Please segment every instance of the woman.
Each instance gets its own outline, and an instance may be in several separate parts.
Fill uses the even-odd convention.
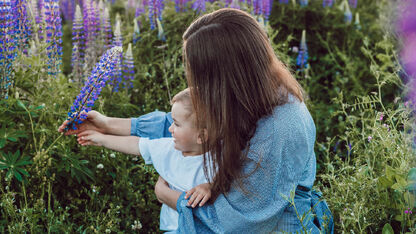
[[[316,193],[311,192],[316,172],[316,162],[314,150],[315,138],[315,125],[303,101],[303,90],[287,69],[276,57],[266,34],[254,18],[243,11],[226,8],[204,15],[192,23],[183,35],[183,55],[188,85],[191,89],[191,95],[197,119],[197,126],[204,122],[208,132],[208,139],[203,143],[204,152],[211,152],[204,155],[204,170],[206,175],[213,172],[211,204],[196,208],[189,207],[184,193],[180,193],[169,188],[164,179],[160,177],[155,187],[156,195],[160,201],[177,210],[179,214],[179,226],[178,233],[231,233],[238,232],[251,233],[308,231],[319,234],[324,214],[328,217],[328,233],[333,231],[332,217],[324,201],[313,207],[318,218],[313,218],[311,209],[316,203]],[[154,137],[166,136],[166,126],[169,126],[169,115],[159,112],[131,120],[111,119],[125,126],[124,135],[130,125],[131,134],[147,134]],[[155,127],[150,131],[140,130],[140,122],[153,122]],[[100,116],[97,112],[88,115],[89,122],[85,126],[93,126],[95,116]]]

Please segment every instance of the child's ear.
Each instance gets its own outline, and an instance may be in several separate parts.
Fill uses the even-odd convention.
[[[207,141],[208,139],[208,133],[207,129],[202,129],[200,132],[199,137],[198,135],[197,142],[198,144],[202,144],[202,143]]]

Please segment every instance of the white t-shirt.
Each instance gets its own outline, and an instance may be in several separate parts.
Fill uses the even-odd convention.
[[[174,143],[173,138],[162,138],[156,139],[140,138],[139,145],[140,152],[146,164],[152,164],[156,170],[168,183],[171,189],[183,192],[191,189],[200,184],[207,183],[203,169],[203,155],[193,156],[183,156],[181,151],[176,150],[174,147]],[[160,220],[160,230],[173,231],[178,228],[178,212],[165,204],[163,204],[161,209]]]

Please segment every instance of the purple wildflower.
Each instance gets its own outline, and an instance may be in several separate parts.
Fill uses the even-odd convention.
[[[350,9],[349,5],[346,1],[344,7],[344,22],[348,24],[350,24],[352,20],[352,13]]]
[[[96,2],[92,0],[85,0],[84,3],[83,15],[84,19],[85,46],[85,56],[84,63],[86,68],[93,67],[96,62],[97,58],[98,43],[98,32],[99,22]],[[86,73],[85,76],[89,73],[88,68],[83,71]]]
[[[79,5],[76,5],[76,9],[75,14],[73,18],[72,39],[73,46],[72,57],[71,62],[72,60],[72,69],[73,79],[77,82],[82,82],[83,73],[84,59],[84,42],[85,44],[83,21],[81,10]]]
[[[15,36],[17,24],[16,23],[13,2],[9,0],[5,0],[0,2],[0,61],[0,73],[2,74],[0,78],[0,97],[3,98],[8,99],[8,92],[9,88],[13,85],[14,79],[14,75],[13,68],[12,64],[17,54],[17,42]]]
[[[368,136],[368,142],[371,142],[372,138],[373,140],[372,136]]]
[[[111,80],[110,78],[110,83],[113,87],[113,92],[117,92],[119,90],[119,86],[122,80],[122,65],[121,67],[122,54],[120,54],[119,63],[116,64],[112,78]],[[116,18],[116,23],[115,28],[113,41],[112,45],[122,47],[123,42],[123,38],[121,32],[121,21],[119,15],[117,15]]]
[[[323,0],[323,7],[332,7],[332,6],[334,2],[334,0]]]
[[[15,0],[14,4],[15,4],[14,8],[16,23],[16,39],[18,44],[19,50],[24,52],[25,54],[27,53],[27,49],[29,45],[29,39],[31,35],[32,32],[30,23],[29,18],[27,14],[27,4],[28,4],[26,0]]]
[[[106,51],[106,52],[101,58],[99,62],[93,70],[87,81],[86,80],[84,86],[81,90],[80,94],[76,98],[68,113],[68,118],[69,122],[66,129],[77,129],[76,125],[81,124],[87,117],[85,113],[82,113],[83,111],[88,112],[91,110],[100,93],[102,89],[107,83],[107,82],[114,72],[115,66],[119,62],[122,51],[122,47],[114,47]]]
[[[195,0],[195,1],[192,6],[192,9],[196,11],[200,14],[201,14],[201,13],[206,11],[206,5],[205,7],[206,3],[205,0]]]
[[[176,0],[174,1],[175,3],[175,8],[176,12],[185,12],[186,10],[186,6],[189,1],[190,0]]]
[[[159,19],[159,21],[162,21],[162,12],[164,5],[162,0],[150,0],[149,3],[149,18],[150,22],[151,30],[154,30],[156,27],[156,19]]]
[[[352,8],[356,8],[357,6],[357,0],[349,0],[349,4]]]
[[[384,116],[383,112],[382,114],[381,112],[379,119],[381,122],[383,120]]]
[[[300,71],[304,71],[303,70],[308,68],[308,50],[306,42],[306,32],[304,29],[302,32],[302,36],[300,46],[300,50],[297,59],[297,64],[300,68]]]
[[[279,0],[279,3],[284,4],[288,4],[288,1],[290,0]]]
[[[76,6],[75,1],[76,0],[61,0],[60,2],[60,6],[63,17],[65,21],[69,21],[71,22],[73,21],[73,17],[75,12],[74,6]]]
[[[100,26],[101,30],[101,37],[103,42],[103,46],[104,50],[111,48],[112,36],[112,32],[109,14],[109,11],[107,7],[105,7],[102,14],[101,15],[101,22]]]
[[[44,0],[45,13],[46,19],[45,17],[46,27],[45,26],[46,34],[46,43],[50,44],[47,46],[48,63],[48,74],[55,76],[60,72],[60,66],[62,63],[62,27],[59,8],[59,0]]]
[[[130,88],[134,87],[133,86],[132,82],[134,78],[134,63],[132,51],[132,45],[133,44],[129,43],[128,48],[126,53],[123,57],[123,69],[124,67],[123,74],[123,87]]]
[[[140,36],[140,29],[138,25],[138,23],[135,19],[133,22],[134,26],[133,37],[133,43],[137,43],[138,39],[139,41],[141,37]]]
[[[140,1],[136,8],[135,15],[135,19],[137,19],[139,25],[141,25],[141,23],[139,19],[138,19],[141,15],[145,14],[145,6],[142,1]],[[175,7],[176,9],[176,4]]]

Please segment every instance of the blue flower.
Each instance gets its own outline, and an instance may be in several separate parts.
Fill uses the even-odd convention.
[[[332,7],[334,1],[332,0],[323,0],[323,7]]]
[[[300,67],[300,71],[304,71],[303,70],[308,68],[308,50],[306,42],[306,32],[304,29],[302,32],[302,36],[300,46],[300,50],[298,55],[296,64]]]
[[[134,63],[132,51],[132,45],[133,44],[129,43],[128,48],[124,56],[123,57],[123,69],[124,67],[123,74],[123,87],[130,88],[134,87],[133,86],[132,82],[134,78]]]
[[[83,24],[83,20],[81,10],[79,4],[78,6],[77,4],[73,22],[72,34],[72,38],[73,46],[71,62],[73,79],[78,82],[82,81],[83,74],[84,56],[84,47],[85,41]]]
[[[82,111],[88,112],[91,110],[100,93],[102,89],[108,82],[108,81],[112,76],[115,71],[116,65],[120,63],[120,54],[122,54],[122,48],[117,46],[106,51],[105,53],[92,71],[80,93],[76,98],[68,113],[68,118],[69,122],[66,129],[76,129],[76,125],[81,124],[86,118],[86,114]]]

